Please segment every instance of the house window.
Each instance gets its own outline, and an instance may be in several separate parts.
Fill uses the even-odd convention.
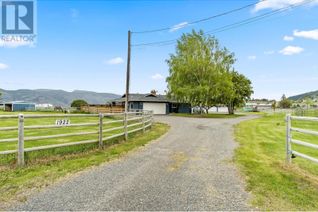
[[[177,108],[177,104],[173,103],[172,106],[172,108]]]

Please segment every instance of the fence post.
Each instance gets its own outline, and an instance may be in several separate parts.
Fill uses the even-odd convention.
[[[151,126],[150,124],[150,128],[152,128],[154,120],[154,116],[153,118],[154,114],[152,110],[150,113],[151,122],[150,120],[150,122]]]
[[[292,162],[291,153],[292,149],[291,151],[291,116],[292,115],[288,114],[286,116],[286,161],[287,163],[291,163]]]
[[[99,148],[102,148],[103,146],[103,121],[104,115],[101,113],[99,113]]]
[[[142,121],[143,133],[145,133],[145,114],[143,110],[142,112]]]
[[[127,124],[128,126],[128,119],[127,121],[128,117],[127,118],[128,114],[127,112],[124,112],[124,129],[125,137],[125,141],[128,141],[128,129]]]
[[[18,119],[18,166],[24,166],[25,163],[24,158],[24,116],[23,114],[19,114]]]

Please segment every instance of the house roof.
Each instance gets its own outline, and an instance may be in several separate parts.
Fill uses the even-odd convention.
[[[129,102],[160,102],[164,103],[171,102],[175,102],[168,99],[166,95],[162,95],[146,94],[129,94]],[[114,100],[116,102],[124,102],[125,100],[125,96],[124,94],[121,98]]]
[[[35,103],[28,102],[22,101],[14,101],[10,102],[6,102],[2,104],[30,104],[35,105]]]

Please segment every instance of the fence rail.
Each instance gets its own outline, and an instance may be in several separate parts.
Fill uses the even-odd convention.
[[[299,152],[292,149],[292,144],[295,144],[307,147],[309,148],[318,149],[318,145],[298,140],[292,138],[292,132],[297,132],[299,133],[311,135],[318,136],[318,132],[316,131],[292,127],[292,120],[309,121],[317,122],[318,118],[314,117],[290,116],[292,115],[288,114],[287,116],[286,114],[286,161],[291,164],[293,156],[297,156],[314,162],[318,163],[318,159],[315,158]]]
[[[17,142],[18,146],[17,149],[13,150],[0,151],[0,155],[4,155],[17,153],[17,162],[19,166],[23,166],[25,164],[24,159],[25,152],[29,152],[48,149],[93,143],[98,143],[101,149],[103,146],[105,141],[123,136],[125,136],[125,140],[128,140],[128,134],[140,131],[146,132],[144,131],[153,125],[153,115],[152,111],[137,111],[139,112],[116,113],[84,114],[54,114],[34,115],[30,114],[26,115],[22,114],[16,115],[0,115],[0,119],[16,119],[18,123],[18,126],[0,127],[0,131],[12,131],[17,130],[18,134],[16,138],[8,138],[0,139],[0,144],[2,143]],[[79,117],[94,117],[98,118],[98,122],[86,123],[81,123],[62,125],[53,124],[45,125],[38,125],[25,126],[24,124],[26,119],[55,118],[59,118],[59,117],[63,118],[70,117],[78,118]],[[89,131],[56,134],[52,135],[46,135],[25,137],[24,129],[30,129],[34,130],[43,129],[60,128],[85,127],[87,126],[96,126],[97,129]],[[62,138],[76,136],[84,136],[87,135],[98,135],[98,138],[94,139],[48,145],[39,146],[28,148],[23,147],[26,141],[35,141],[58,138]],[[123,130],[123,132],[104,137],[104,133],[113,132],[117,130]],[[117,117],[119,120],[104,121],[105,117]],[[105,129],[104,127],[116,123],[122,124],[121,125]],[[134,121],[133,123],[129,124],[129,121]]]

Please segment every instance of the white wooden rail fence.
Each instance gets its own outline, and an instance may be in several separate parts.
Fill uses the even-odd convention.
[[[18,130],[18,138],[12,138],[0,139],[0,143],[9,142],[18,142],[18,148],[14,150],[0,151],[0,155],[3,155],[17,153],[17,162],[19,166],[23,166],[25,164],[24,159],[24,153],[33,151],[49,149],[61,147],[71,146],[83,144],[95,143],[99,143],[99,148],[103,147],[103,142],[112,139],[122,136],[125,136],[125,140],[128,140],[128,134],[140,131],[146,132],[145,131],[147,128],[152,126],[153,122],[153,111],[143,111],[139,112],[118,113],[92,114],[69,114],[29,115],[25,115],[21,114],[17,115],[0,115],[0,119],[18,119],[18,127],[0,127],[0,131],[7,131]],[[62,118],[79,117],[98,117],[99,121],[95,123],[85,123],[69,124],[65,126],[61,125],[42,125],[24,126],[25,119],[32,118],[58,118],[58,117]],[[67,127],[82,127],[85,126],[98,126],[98,131],[83,132],[79,132],[44,136],[24,137],[24,129],[43,129]],[[31,148],[24,148],[25,141],[32,141],[56,138],[76,136],[87,135],[91,135],[94,134],[98,135],[98,139],[86,140],[75,142],[70,142],[61,144],[57,144],[33,147]],[[124,119],[121,119],[104,122],[104,117],[115,116],[119,116],[122,115]],[[103,136],[103,133],[109,132],[123,129],[123,132],[106,137]],[[123,123],[122,126],[115,127],[107,129],[104,129],[104,126],[113,123]],[[133,120],[139,121],[138,122],[128,125],[128,121],[132,121]],[[130,130],[127,128],[134,127],[138,126],[141,125],[141,127]],[[134,115],[136,117],[129,118],[130,115]]]
[[[314,135],[318,136],[318,132],[316,131],[309,130],[292,127],[292,120],[300,120],[318,122],[318,118],[312,117],[291,116],[289,113],[286,117],[286,145],[286,159],[288,163],[292,163],[292,157],[293,155],[298,156],[311,161],[318,163],[318,159],[299,152],[292,150],[292,143],[304,146],[309,148],[318,149],[318,145],[309,143],[302,141],[294,139],[293,140],[292,133],[293,131],[305,134]]]

